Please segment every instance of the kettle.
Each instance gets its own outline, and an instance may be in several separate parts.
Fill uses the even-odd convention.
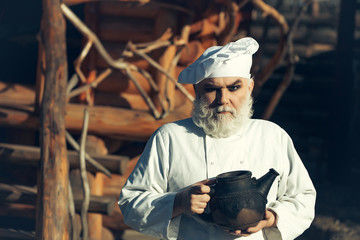
[[[213,222],[229,230],[244,230],[249,227],[257,225],[258,222],[264,218],[265,214],[268,193],[275,179],[280,174],[272,168],[267,173],[257,180],[255,177],[251,178],[252,174],[251,171],[246,171],[242,170],[223,173],[216,176],[216,183],[211,186],[210,198],[211,198],[204,213],[199,215],[201,218],[208,221]]]

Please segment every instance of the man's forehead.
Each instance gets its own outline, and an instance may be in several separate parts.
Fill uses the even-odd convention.
[[[206,85],[232,85],[237,83],[241,83],[247,81],[247,79],[239,77],[220,77],[218,78],[209,78],[205,79],[197,85],[203,86]]]

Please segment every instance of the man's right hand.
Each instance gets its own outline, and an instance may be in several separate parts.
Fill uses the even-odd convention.
[[[208,185],[212,184],[216,181],[208,179],[201,181],[194,184],[177,193],[175,197],[172,217],[175,217],[183,213],[196,214],[202,214],[206,208],[207,204],[210,200],[209,194],[211,189]]]

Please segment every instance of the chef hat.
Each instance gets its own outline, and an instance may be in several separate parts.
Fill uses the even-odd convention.
[[[223,77],[241,77],[249,79],[251,78],[250,71],[252,64],[252,56],[259,48],[257,41],[250,37],[246,37],[229,43],[224,46],[214,46],[207,49],[199,58],[180,73],[178,80],[179,83],[192,84],[197,84],[206,78]]]

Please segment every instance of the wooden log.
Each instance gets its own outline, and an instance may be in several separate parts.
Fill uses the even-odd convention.
[[[70,225],[70,219],[68,203],[69,176],[68,171],[69,168],[67,159],[65,133],[65,120],[64,118],[66,110],[65,102],[66,98],[67,74],[68,69],[66,51],[65,22],[60,6],[61,0],[42,0],[43,11],[40,34],[40,42],[45,53],[45,67],[44,76],[45,82],[43,99],[40,111],[40,134],[41,158],[38,170],[38,188],[36,214],[36,236],[38,240],[55,239],[69,239],[71,235],[72,229]]]
[[[39,162],[40,158],[40,150],[38,147],[17,145],[11,144],[0,143],[0,162],[3,164],[9,163],[21,165],[26,165],[37,166]],[[122,156],[91,154],[93,155],[89,155],[101,164],[111,172],[119,174],[124,174],[127,167],[129,157]],[[79,154],[77,151],[67,150],[70,168],[74,169],[79,168]],[[96,172],[96,169],[92,165],[87,163],[87,169],[92,172]]]
[[[1,211],[0,212],[0,216],[8,216],[19,217],[29,219],[35,219],[36,217],[36,210],[35,205],[24,204],[20,203],[7,203],[9,204],[3,203],[1,201],[0,206]]]
[[[92,135],[88,135],[86,139],[86,143],[85,150],[90,154],[108,155],[108,152],[105,143],[102,139],[96,136]],[[90,239],[94,239],[102,240],[102,215],[98,214],[88,214],[88,219],[87,217],[88,222],[89,236]],[[94,179],[90,188],[90,192],[92,195],[99,196],[103,195],[103,191],[104,179],[105,175],[101,173],[95,173]]]
[[[151,113],[138,110],[133,110],[121,108],[108,107],[100,106],[96,106],[89,108],[92,118],[90,119],[89,132],[96,135],[103,136],[107,136],[115,139],[141,141],[147,141],[148,139],[155,130],[166,123],[175,121],[189,117],[193,105],[188,100],[185,104],[173,111],[164,118],[155,121]],[[0,107],[0,114],[5,117],[0,118],[0,126],[4,126],[22,128],[38,129],[39,125],[39,118],[28,112],[27,107],[20,106],[14,110],[7,107]],[[65,117],[66,125],[69,131],[79,132],[81,129],[82,114],[79,113],[87,106],[76,104],[68,104],[67,113]],[[101,127],[99,127],[99,123],[101,123]]]
[[[157,39],[156,38],[153,33],[154,27],[154,23],[148,19],[128,18],[124,17],[118,18],[111,18],[109,19],[103,18],[100,20],[98,36],[102,41],[119,42],[124,42],[131,41],[135,43],[140,42],[149,42]]]
[[[190,101],[186,101],[186,103],[175,109],[164,118],[159,120],[155,120],[151,113],[138,110],[100,106],[88,107],[91,118],[90,117],[89,132],[92,134],[102,136],[106,136],[117,139],[128,140],[147,141],[148,137],[159,127],[166,123],[189,117],[192,109],[192,104]],[[39,129],[39,120],[37,116],[32,113],[33,109],[34,99],[26,104],[20,104],[11,105],[11,98],[17,98],[16,94],[8,94],[7,107],[0,106],[0,126],[5,126],[21,128]],[[69,103],[67,105],[65,118],[66,126],[69,131],[79,132],[82,127],[83,112],[86,105],[74,104]],[[4,92],[0,92],[0,99],[2,99]],[[102,126],[98,126],[100,122]]]
[[[115,71],[111,74],[97,86],[96,91],[104,92],[109,93],[119,93],[124,92],[134,94],[139,94],[139,92],[134,84],[129,80],[128,76],[124,74],[119,71]],[[151,87],[147,79],[141,74],[135,71],[131,71],[132,73],[138,81],[139,83],[147,93],[150,93],[151,89]]]
[[[99,30],[99,3],[97,2],[93,2],[85,4],[84,9],[84,22],[93,32],[97,33]],[[87,74],[96,67],[96,62],[100,55],[97,50],[93,47],[92,47],[88,55],[84,60],[83,64],[84,68],[84,72]],[[86,44],[85,42],[82,44]]]
[[[131,94],[123,93],[119,94],[113,93],[109,93],[97,92],[95,97],[95,105],[111,106],[132,109],[137,110],[150,111],[150,109],[148,105],[145,101],[143,97],[137,94]]]
[[[90,89],[88,89],[84,92],[83,92],[78,96],[79,102],[89,104],[87,105],[93,106],[94,104],[94,91],[91,87]],[[95,81],[96,77],[97,77],[96,70],[90,70],[88,75],[86,79],[86,83],[84,84],[88,84],[94,81]]]
[[[30,103],[34,102],[35,95],[35,91],[33,86],[27,86],[19,84],[15,84],[0,82],[0,104],[3,106],[23,105],[27,105]]]
[[[154,101],[159,111],[162,105],[171,110],[174,108],[174,98],[175,84],[171,81],[160,71],[156,69],[155,77],[155,81],[158,83],[160,100],[163,104],[160,104],[158,99],[154,98]],[[178,15],[176,11],[172,11],[168,9],[161,8],[157,16],[155,23],[155,27],[154,34],[156,38],[163,36],[165,32],[169,32],[170,36],[173,35],[175,30],[177,26],[177,21]],[[165,70],[170,71],[170,75],[174,76],[174,68],[172,68],[172,62],[176,54],[177,49],[175,45],[170,45],[162,52],[158,60],[159,65]]]
[[[179,60],[179,64],[186,66],[190,64],[196,60],[205,50],[199,40],[193,40],[195,41],[190,41],[181,51],[181,56]]]
[[[123,16],[130,17],[154,19],[156,16],[159,9],[159,7],[154,4],[148,3],[150,4],[142,4],[134,2],[135,3],[123,2],[101,2],[99,8],[99,12],[101,15],[114,16]]]
[[[37,192],[35,188],[33,188],[33,191],[22,191],[18,186],[14,186],[6,184],[0,184],[0,200],[3,205],[7,204],[4,211],[9,213],[10,216],[24,216],[20,214],[11,214],[11,209],[18,208],[17,206],[31,205],[26,209],[33,209],[30,206],[35,206],[36,200],[36,196]],[[91,195],[90,198],[89,212],[94,213],[110,215],[113,213],[114,207],[117,198],[112,196],[101,196]],[[74,194],[75,208],[77,212],[81,212],[81,205],[84,198],[79,194]],[[74,191],[78,191],[78,189]],[[19,186],[24,187],[26,186]]]
[[[118,59],[123,56],[123,52],[126,46],[126,43],[116,42],[103,42],[104,47],[113,59]],[[138,67],[145,70],[149,69],[149,64],[147,61],[140,57],[135,55],[135,56],[126,58],[126,61],[137,66]],[[96,60],[96,67],[101,69],[110,67],[102,57],[97,57]]]
[[[35,240],[35,233],[32,231],[19,230],[11,229],[0,228],[0,239],[4,239],[19,240]]]
[[[114,212],[114,207],[117,201],[115,200],[118,198],[113,197],[105,196],[107,197],[101,196],[91,195],[90,197],[89,212],[92,213],[110,215]],[[83,199],[75,197],[74,199],[75,203],[75,208],[77,212],[80,212]]]
[[[36,88],[35,107],[35,112],[39,112],[40,110],[40,105],[42,101],[43,94],[45,81],[43,72],[45,68],[45,52],[43,51],[43,47],[41,43],[39,41],[38,48],[38,58],[36,74]]]
[[[104,215],[103,218],[103,226],[104,226],[112,230],[124,230],[129,229],[131,228],[124,223],[124,218],[120,210],[119,206],[115,206],[114,208],[114,212],[110,215]]]
[[[158,71],[156,74],[157,77],[156,77],[159,88],[159,95],[161,100],[167,109],[172,110],[174,109],[174,101],[175,84],[166,77],[162,72]],[[171,68],[171,64],[175,56],[176,52],[176,46],[172,45],[166,49],[164,53],[159,59],[159,63],[163,68],[167,70]],[[175,69],[173,67],[170,71],[170,75],[174,76]],[[158,102],[157,105],[160,108],[161,105]]]
[[[93,2],[95,0],[64,0],[63,2],[67,5],[75,5],[85,3]]]
[[[102,227],[102,234],[101,239],[111,240],[115,240],[115,237],[113,233],[108,228],[104,227]],[[116,239],[118,239],[117,237]]]

